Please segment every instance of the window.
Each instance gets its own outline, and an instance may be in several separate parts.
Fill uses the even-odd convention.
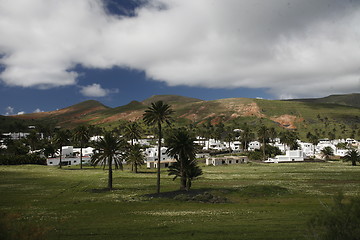
[[[49,164],[53,164],[53,162],[49,162]]]

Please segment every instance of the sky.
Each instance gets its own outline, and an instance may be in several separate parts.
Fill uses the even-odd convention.
[[[60,109],[90,99],[97,100],[110,107],[125,105],[133,100],[141,101],[153,95],[164,94],[174,94],[208,100],[237,97],[276,99],[323,97],[334,94],[360,93],[360,0],[167,0],[0,0],[0,115],[11,115]]]

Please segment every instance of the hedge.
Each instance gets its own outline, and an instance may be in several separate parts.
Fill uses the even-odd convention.
[[[39,156],[35,154],[23,155],[16,155],[0,154],[0,165],[13,165],[32,164],[43,165],[47,165],[46,160],[46,158],[42,157]]]

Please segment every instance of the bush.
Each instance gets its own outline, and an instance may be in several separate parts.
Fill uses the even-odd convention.
[[[254,150],[256,151],[252,151],[248,153],[249,160],[259,160],[263,159],[263,153],[258,150]]]
[[[16,165],[29,164],[46,165],[46,159],[35,154],[21,155],[14,155],[2,154],[4,155],[0,155],[0,165]]]
[[[352,199],[347,204],[343,202],[343,195],[339,194],[338,196],[334,198],[334,206],[325,206],[323,210],[319,212],[308,222],[308,226],[310,234],[312,239],[325,240],[356,240],[360,239],[360,198]]]

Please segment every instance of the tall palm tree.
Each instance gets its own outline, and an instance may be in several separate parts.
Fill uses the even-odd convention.
[[[258,131],[258,134],[259,140],[262,140],[263,150],[263,158],[264,162],[266,160],[265,157],[266,159],[265,150],[266,140],[268,139],[269,135],[269,129],[267,127],[263,125],[263,127],[262,125]]]
[[[149,125],[157,125],[158,133],[158,154],[157,175],[157,193],[160,193],[160,170],[161,152],[162,130],[162,124],[165,123],[170,124],[171,116],[174,112],[171,108],[171,106],[167,104],[166,104],[162,101],[158,101],[150,104],[152,105],[147,109],[143,115],[143,119],[146,124]]]
[[[126,145],[124,140],[114,135],[110,132],[106,132],[103,137],[100,138],[99,141],[95,142],[94,145],[96,153],[92,156],[91,161],[94,166],[99,164],[105,168],[108,164],[108,189],[112,191],[112,165],[114,162],[115,169],[122,168],[122,164],[123,152],[125,149],[125,145]]]
[[[347,161],[348,161],[352,162],[352,166],[356,166],[356,162],[360,162],[360,153],[355,149],[351,149],[351,151],[350,149],[344,157],[344,160]]]
[[[249,127],[246,126],[243,130],[241,134],[241,138],[243,143],[243,150],[246,151],[247,151],[247,148],[250,141],[254,138],[254,134]]]
[[[58,146],[60,150],[60,154],[59,167],[62,168],[62,146],[63,146],[70,143],[70,134],[69,130],[63,130],[61,129],[57,131],[54,137],[54,143]]]
[[[194,142],[196,139],[190,135],[188,131],[183,129],[179,129],[173,131],[165,141],[168,148],[166,153],[168,154],[176,159],[176,163],[169,167],[169,175],[174,175],[174,180],[178,177],[180,177],[180,190],[189,190],[191,186],[191,181],[202,174],[201,169],[197,165],[195,159],[195,155],[197,151],[197,146]]]
[[[80,169],[82,169],[82,161],[83,157],[82,150],[85,145],[86,144],[88,143],[90,139],[90,135],[89,128],[83,125],[82,125],[75,128],[73,138],[76,141],[80,144]]]

